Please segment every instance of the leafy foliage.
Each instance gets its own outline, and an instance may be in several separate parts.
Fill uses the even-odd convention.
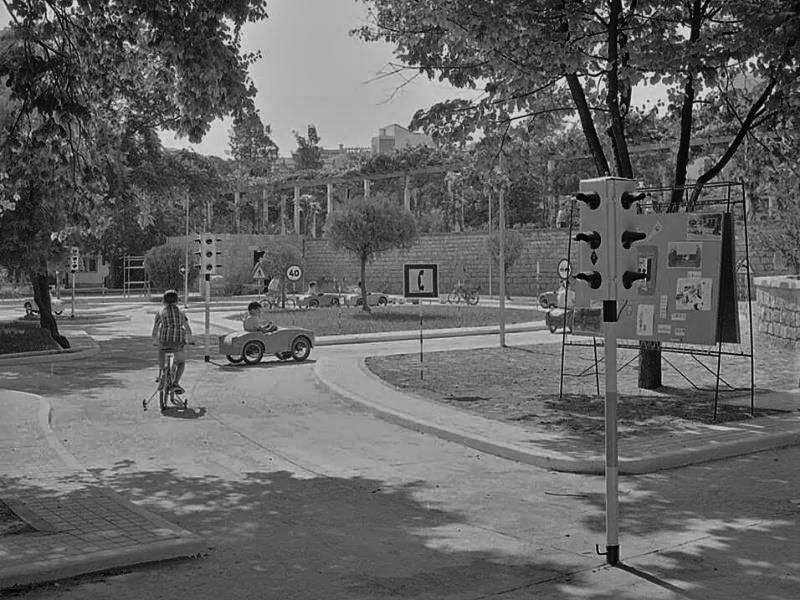
[[[151,248],[144,254],[144,267],[148,277],[155,289],[183,289],[184,276],[181,272],[181,267],[185,266],[185,249],[177,246],[162,245]],[[190,287],[196,279],[198,274],[197,270],[190,265],[188,275]]]
[[[236,114],[229,137],[229,150],[240,171],[251,177],[265,176],[270,172],[271,164],[278,158],[278,147],[270,137],[271,129],[269,125],[264,125],[257,110],[252,105]]]
[[[277,278],[280,283],[282,306],[285,306],[286,283],[287,283],[286,273],[289,267],[295,265],[303,267],[304,263],[301,251],[295,246],[289,243],[282,242],[271,238],[262,248],[264,254],[260,262],[262,269],[268,280],[272,278]]]
[[[307,137],[303,137],[296,130],[294,133],[298,146],[297,150],[293,154],[296,169],[301,170],[319,170],[323,165],[321,153],[321,148],[319,145],[320,139],[315,125],[311,124],[307,128]]]
[[[368,200],[362,198],[355,200],[328,216],[326,228],[332,248],[348,250],[359,259],[361,264],[361,273],[363,309],[368,312],[366,273],[366,262],[373,259],[376,255],[389,249],[410,247],[416,239],[417,231],[414,218],[410,213],[384,196],[377,194]]]
[[[507,229],[504,233],[504,263],[506,272],[513,266],[522,254],[524,247],[524,239],[520,233],[512,229]],[[500,235],[499,230],[491,233],[487,240],[487,247],[494,264],[499,265],[500,257]]]

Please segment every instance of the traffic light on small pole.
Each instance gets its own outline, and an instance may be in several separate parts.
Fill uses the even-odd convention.
[[[219,247],[220,240],[213,234],[209,233],[204,233],[194,239],[198,245],[198,249],[193,253],[200,258],[198,262],[200,269],[200,273],[207,276],[218,274],[218,269],[222,267],[218,262],[221,251]]]
[[[70,248],[70,262],[69,260],[70,271],[73,273],[79,271],[80,263],[80,251],[78,247],[74,246]]]

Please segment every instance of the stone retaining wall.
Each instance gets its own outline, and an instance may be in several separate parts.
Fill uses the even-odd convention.
[[[756,295],[758,315],[759,331],[790,347],[800,348],[800,276],[772,276],[755,278]]]
[[[480,285],[482,295],[489,292],[489,260],[486,232],[467,232],[434,234],[421,236],[413,247],[406,251],[392,251],[384,253],[367,265],[368,288],[393,293],[402,293],[402,264],[409,262],[435,262],[439,264],[440,280],[440,291],[447,293],[466,270],[474,285]],[[253,252],[262,247],[268,238],[279,238],[283,243],[296,245],[303,255],[304,276],[297,289],[304,289],[307,281],[314,280],[320,283],[320,289],[327,289],[336,284],[355,285],[359,278],[359,262],[347,252],[333,250],[326,238],[302,238],[294,235],[274,236],[247,234],[217,234],[221,242],[223,272],[227,281],[237,278],[247,280],[253,266]],[[558,286],[557,267],[558,261],[567,255],[568,229],[527,228],[518,230],[525,242],[521,256],[507,274],[507,286],[510,295],[535,296],[544,291],[553,290]],[[764,275],[773,269],[772,256],[750,247],[751,275]],[[744,235],[738,226],[736,236],[737,266],[744,261]],[[741,269],[738,276],[740,298],[746,297],[746,279]],[[492,264],[492,294],[498,294],[498,269]],[[186,237],[170,237],[166,243],[183,246],[186,242]],[[215,279],[214,288],[224,286],[224,281]],[[189,243],[194,246],[193,237],[189,237]]]

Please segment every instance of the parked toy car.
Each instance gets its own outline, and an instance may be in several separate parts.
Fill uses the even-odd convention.
[[[317,292],[303,295],[299,295],[296,299],[296,306],[302,308],[309,308],[338,306],[341,302],[341,298],[339,294],[335,292]]]
[[[26,315],[38,314],[39,311],[38,306],[32,298],[29,298],[24,300],[23,306],[25,310]],[[60,299],[55,297],[51,297],[51,309],[53,314],[58,315],[62,314],[64,307],[64,302]]]
[[[557,305],[557,290],[542,293],[538,296],[538,300],[541,307],[546,309],[555,308]]]
[[[309,356],[314,343],[315,336],[313,332],[307,329],[295,327],[280,327],[272,333],[252,332],[236,332],[218,337],[219,352],[225,355],[230,362],[239,363],[243,361],[248,364],[255,364],[261,361],[265,354],[273,354],[280,360],[292,359],[299,362],[306,360]]]
[[[361,291],[358,287],[352,287],[343,296],[345,304],[349,306],[362,306],[363,302],[363,299]],[[368,306],[384,306],[388,304],[390,300],[390,296],[388,294],[377,292],[367,292],[367,302]]]

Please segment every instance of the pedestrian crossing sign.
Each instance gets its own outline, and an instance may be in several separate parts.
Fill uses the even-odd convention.
[[[266,279],[263,269],[260,262],[255,265],[252,276],[254,280],[260,280]]]

